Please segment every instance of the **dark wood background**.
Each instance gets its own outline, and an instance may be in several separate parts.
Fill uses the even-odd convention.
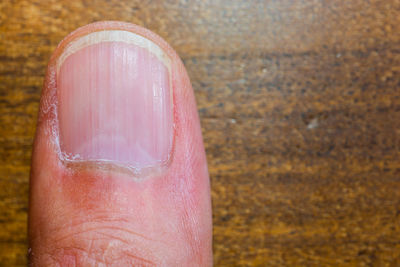
[[[88,23],[101,20],[123,20],[147,27],[167,40],[182,57],[191,78],[197,99],[207,153],[212,184],[215,266],[400,266],[400,0],[366,0],[242,1],[220,0],[190,1],[96,0],[70,1],[44,0],[20,1],[1,0],[0,7],[0,266],[26,266],[28,186],[31,150],[41,89],[48,59],[58,42],[71,31]]]

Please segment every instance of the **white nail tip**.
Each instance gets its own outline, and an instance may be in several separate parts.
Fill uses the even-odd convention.
[[[106,42],[121,42],[129,44],[133,44],[146,49],[159,59],[167,68],[170,71],[171,62],[169,57],[165,53],[159,46],[148,39],[140,35],[136,34],[132,32],[121,30],[104,30],[90,33],[73,41],[67,45],[63,52],[59,57],[57,61],[57,74],[61,66],[67,57],[82,49],[88,46],[99,43]]]

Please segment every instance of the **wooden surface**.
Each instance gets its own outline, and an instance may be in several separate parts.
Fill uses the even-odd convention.
[[[181,56],[189,72],[198,102],[212,183],[215,266],[400,266],[400,4],[398,0],[308,1],[212,1],[121,1],[117,0],[49,1],[1,0],[0,6],[0,266],[26,266],[26,232],[29,166],[40,93],[47,62],[57,43],[68,33],[78,27],[97,20],[123,20],[145,26],[165,38]]]

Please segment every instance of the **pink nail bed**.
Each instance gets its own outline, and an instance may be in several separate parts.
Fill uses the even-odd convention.
[[[60,142],[61,151],[65,159],[72,161],[104,161],[122,164],[137,170],[158,165],[167,162],[171,153],[173,138],[173,114],[170,69],[170,61],[162,49],[148,39],[133,33],[125,31],[101,31],[89,34],[70,43],[59,58],[57,64],[57,94],[59,106],[58,111]]]

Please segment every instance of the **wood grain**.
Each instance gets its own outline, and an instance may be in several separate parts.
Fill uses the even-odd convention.
[[[26,230],[30,160],[40,93],[47,62],[57,43],[68,33],[78,27],[99,20],[123,20],[149,28],[167,40],[182,57],[193,83],[200,113],[212,184],[215,266],[400,266],[400,4],[399,0],[341,1],[337,0],[283,1],[185,1],[140,1],[96,0],[70,1],[44,0],[20,1],[1,0],[0,8],[0,266],[26,266]]]

